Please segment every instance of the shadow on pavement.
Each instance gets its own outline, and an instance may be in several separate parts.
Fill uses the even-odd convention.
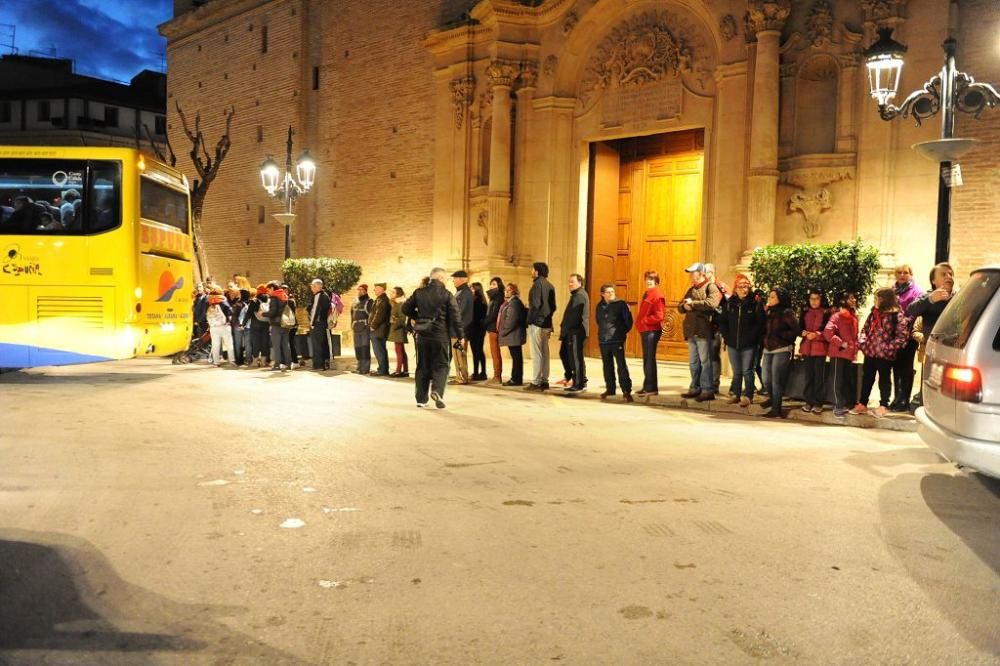
[[[118,372],[96,373],[92,372],[84,373],[68,373],[24,372],[18,372],[4,373],[0,380],[0,384],[11,385],[29,385],[33,387],[58,384],[76,384],[88,386],[107,385],[124,385],[144,383],[166,377],[166,373],[122,373]]]
[[[45,663],[123,663],[149,663],[152,653],[189,653],[184,662],[243,659],[256,663],[281,664],[303,663],[300,659],[263,645],[215,621],[218,616],[236,615],[245,608],[179,603],[121,579],[104,556],[88,542],[77,538],[45,533],[5,530],[0,531],[0,661],[5,651],[24,651],[13,657],[16,663],[27,663],[29,656]],[[106,653],[132,654],[128,657],[109,658]]]
[[[877,452],[860,452],[854,453],[846,458],[845,462],[878,477],[888,478],[897,476],[898,472],[888,472],[883,470],[906,465],[932,465],[944,462],[942,458],[934,451],[924,446],[918,446]]]
[[[882,537],[890,553],[902,564],[910,578],[918,584],[928,599],[967,641],[990,654],[1000,655],[1000,628],[997,623],[1000,612],[1000,596],[996,593],[1000,571],[1000,483],[974,475],[920,474],[909,473],[897,476],[883,485],[879,497]],[[920,497],[944,529],[928,529],[927,517],[913,501]],[[948,532],[961,539],[959,546]]]

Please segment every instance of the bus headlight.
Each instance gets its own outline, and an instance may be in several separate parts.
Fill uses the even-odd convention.
[[[141,287],[136,287],[134,292],[136,300],[141,300],[142,298],[143,292]]]

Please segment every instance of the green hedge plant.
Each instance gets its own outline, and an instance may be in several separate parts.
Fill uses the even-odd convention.
[[[788,292],[792,300],[793,307],[800,308],[808,303],[808,293],[811,288],[819,288],[826,294],[832,305],[839,294],[845,291],[855,291],[860,302],[865,302],[875,286],[880,265],[878,249],[857,239],[851,242],[839,242],[832,244],[773,245],[759,248],[753,252],[750,267],[755,286],[764,290],[779,288]]]
[[[362,267],[353,261],[326,257],[296,258],[285,260],[282,266],[283,278],[298,303],[307,303],[311,296],[310,284],[312,280],[318,278],[323,280],[324,288],[342,294],[358,283],[362,273]]]

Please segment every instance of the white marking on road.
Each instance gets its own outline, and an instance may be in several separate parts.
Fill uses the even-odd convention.
[[[239,469],[241,470],[234,470],[233,474],[234,473],[236,475],[243,475],[246,473],[245,470]]]
[[[293,529],[302,527],[306,524],[303,520],[296,518],[289,518],[280,524],[280,528]]]
[[[261,515],[265,512],[261,509],[253,509],[249,512],[254,515]]]
[[[329,588],[339,589],[344,588],[348,586],[348,582],[346,581],[322,580],[318,581],[319,586],[324,588],[331,589]]]
[[[360,508],[348,507],[335,508],[327,507],[323,507],[324,513],[339,512],[349,512],[360,511]]]
[[[217,479],[215,480],[202,482],[198,483],[198,486],[206,487],[211,486],[221,486],[228,485],[229,481],[222,479]]]
[[[314,487],[310,487],[305,487],[301,490],[306,493],[314,493],[318,491]]]

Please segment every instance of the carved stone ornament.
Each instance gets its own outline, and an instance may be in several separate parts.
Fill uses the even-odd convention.
[[[484,119],[492,113],[493,95],[493,88],[488,88],[487,90],[481,93],[478,100],[479,114],[480,119]]]
[[[872,22],[879,24],[891,19],[897,18],[906,4],[906,0],[860,0],[859,4],[864,13],[866,22]]]
[[[532,88],[536,87],[538,78],[538,66],[535,62],[521,62],[521,67],[518,79],[521,88]]]
[[[547,76],[552,76],[555,72],[558,65],[559,59],[557,55],[553,54],[548,56],[545,61],[543,67],[543,74]]]
[[[477,226],[481,228],[483,232],[483,246],[489,246],[489,227],[488,222],[489,218],[489,214],[488,210],[484,209],[479,212],[477,219]]]
[[[520,69],[517,63],[501,60],[493,60],[487,67],[486,72],[489,82],[490,87],[495,87],[499,86],[510,87],[515,79],[518,75]]]
[[[683,73],[692,73],[703,89],[705,81],[710,78],[713,67],[710,57],[712,50],[701,40],[695,41],[699,34],[692,24],[670,11],[662,10],[657,12],[647,12],[634,17],[617,27],[603,40],[590,60],[580,85],[578,96],[584,106],[588,105],[595,92],[612,88],[626,89],[656,82],[668,77],[675,77]]]
[[[574,10],[568,13],[563,22],[562,29],[564,35],[568,35],[575,27],[579,22],[579,14]]]
[[[801,212],[804,218],[803,229],[807,238],[814,238],[819,235],[821,229],[819,220],[822,212],[832,207],[831,195],[828,189],[823,188],[812,193],[804,192],[797,192],[792,195],[789,201],[789,210]]]
[[[749,30],[754,34],[765,31],[781,31],[791,12],[791,0],[749,0],[748,4],[747,23]]]
[[[832,8],[828,0],[817,0],[809,14],[806,23],[806,29],[808,38],[812,47],[822,47],[831,44],[833,36],[833,32],[834,20]]]
[[[456,129],[461,129],[463,125],[465,115],[468,108],[474,97],[474,79],[470,76],[452,80],[449,85],[455,112],[455,117]]]
[[[725,41],[730,41],[736,37],[738,29],[736,21],[732,14],[727,14],[720,19],[719,26],[720,34]]]

